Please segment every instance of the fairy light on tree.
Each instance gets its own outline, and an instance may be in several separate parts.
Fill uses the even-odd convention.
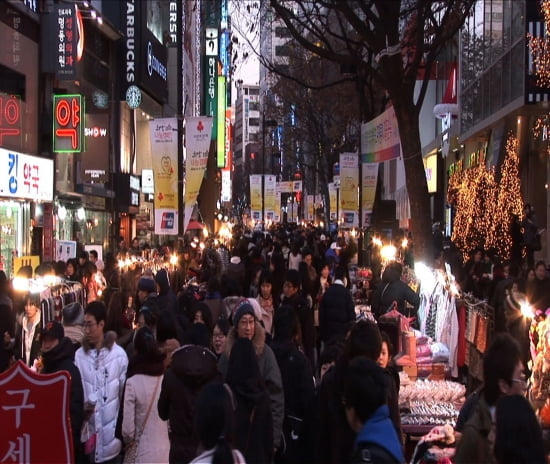
[[[529,48],[533,59],[534,70],[537,80],[537,85],[540,87],[550,87],[550,38],[549,34],[550,18],[550,0],[543,0],[541,3],[541,10],[544,18],[545,28],[545,35],[538,37],[528,33],[527,36]]]
[[[523,202],[520,189],[519,164],[519,154],[518,156],[519,142],[515,135],[509,134],[505,148],[506,153],[505,158],[500,170],[500,178],[498,185],[497,195],[495,196],[491,210],[491,214],[492,218],[490,231],[488,235],[487,246],[496,250],[499,256],[505,259],[509,259],[512,245],[512,240],[509,232],[514,215],[521,217],[523,206]]]

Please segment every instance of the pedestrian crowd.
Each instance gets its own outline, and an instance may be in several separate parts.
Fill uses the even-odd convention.
[[[66,279],[80,281],[87,291],[86,304],[72,303],[62,308],[59,320],[41,321],[39,297],[28,293],[19,301],[11,291],[5,275],[0,274],[0,331],[4,335],[0,353],[0,372],[16,359],[44,374],[67,370],[72,378],[70,413],[76,462],[93,463],[320,463],[405,463],[398,399],[399,377],[393,364],[391,342],[373,320],[357,319],[348,269],[358,249],[353,239],[327,235],[313,229],[280,230],[272,234],[252,233],[236,229],[231,243],[215,246],[212,240],[202,249],[193,240],[176,250],[168,245],[156,250],[144,250],[136,239],[128,249],[121,240],[117,254],[107,252],[104,262],[82,251],[78,259],[50,266],[52,271]],[[504,396],[523,394],[524,366],[517,343],[507,338],[499,349],[487,350],[486,387],[467,408],[461,430],[464,439],[477,443],[492,433],[491,445],[483,446],[485,460],[469,461],[459,445],[459,462],[497,462],[506,462],[515,432],[509,418],[525,405],[520,401],[503,401]],[[386,308],[385,299],[400,300],[399,312],[406,307],[418,308],[418,295],[400,287],[401,267],[389,265],[371,296],[379,308]],[[534,451],[526,462],[538,462],[538,440],[528,444]],[[471,423],[476,417],[489,432]],[[532,422],[529,431],[538,436]]]

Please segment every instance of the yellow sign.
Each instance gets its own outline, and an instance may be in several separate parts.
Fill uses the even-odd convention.
[[[40,256],[22,256],[20,257],[14,257],[13,262],[14,271],[14,275],[17,275],[17,272],[24,266],[31,266],[33,273],[34,277],[34,270],[39,266],[40,262]]]

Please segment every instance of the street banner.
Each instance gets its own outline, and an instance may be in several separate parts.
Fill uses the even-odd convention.
[[[185,123],[185,144],[186,148],[185,169],[185,204],[184,231],[186,231],[190,220],[193,209],[197,199],[207,165],[211,140],[212,130],[212,117],[187,117]]]
[[[2,462],[26,463],[52,462],[73,463],[74,458],[69,409],[69,403],[71,387],[71,379],[68,371],[61,371],[53,374],[41,375],[30,369],[20,360],[0,375],[0,424],[2,424],[2,438],[0,442],[0,456],[3,456]]]
[[[358,166],[359,156],[355,153],[341,153],[339,162],[340,170],[340,222],[344,228],[358,227],[359,198],[358,197],[359,177]]]
[[[177,166],[178,154],[178,131],[176,118],[165,118],[149,121],[152,163],[154,178],[154,186],[155,194],[154,198],[155,220],[157,217],[157,210],[169,211],[176,217],[179,208],[178,195],[178,170]],[[176,235],[178,234],[177,226],[168,232],[162,230],[162,226],[155,221],[155,234],[164,234],[168,233]]]
[[[361,215],[362,219],[361,223],[364,228],[369,222],[369,216],[372,214],[374,205],[379,166],[379,163],[362,163],[362,208]]]
[[[401,157],[401,147],[400,138],[397,121],[395,114],[394,108],[390,107],[380,115],[372,120],[361,125],[361,152],[362,162],[366,163],[387,161]]]
[[[274,221],[276,201],[276,176],[272,175],[264,175],[264,204],[265,216],[266,220],[273,222]]]
[[[293,191],[293,182],[291,181],[283,181],[277,183],[279,190],[282,193],[292,193]]]
[[[256,222],[260,222],[263,220],[262,215],[262,175],[250,175],[250,201],[251,215],[252,219]]]
[[[315,195],[308,195],[306,196],[307,208],[307,220],[309,221],[313,221],[314,219]]]
[[[275,198],[274,215],[273,221],[276,222],[281,222],[281,198],[280,183],[277,183],[276,186]]]
[[[337,189],[336,184],[333,182],[328,184],[329,198],[329,204],[330,212],[329,210],[330,217],[330,221],[334,221],[337,220]]]

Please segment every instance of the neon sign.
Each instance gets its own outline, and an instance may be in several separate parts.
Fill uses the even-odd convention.
[[[81,119],[84,113],[82,96],[78,94],[73,95],[54,95],[53,134],[53,151],[60,153],[71,153],[83,151],[83,131],[84,125]]]
[[[0,94],[0,146],[4,146],[4,137],[15,136],[21,136],[21,122],[20,117],[21,113],[20,102],[20,98],[14,95]]]

